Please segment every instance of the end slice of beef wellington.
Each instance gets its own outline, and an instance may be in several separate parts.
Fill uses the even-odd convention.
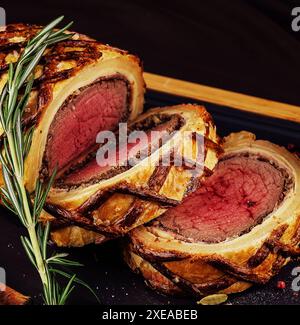
[[[264,284],[274,275],[294,256],[300,254],[300,159],[285,149],[267,141],[257,140],[253,134],[246,132],[242,132],[229,135],[224,140],[223,147],[224,151],[211,175],[203,180],[198,188],[185,198],[181,204],[168,210],[157,219],[131,231],[129,243],[125,251],[125,258],[130,267],[143,275],[147,283],[156,290],[171,294],[191,294],[199,296],[215,293],[233,293],[242,291],[254,284]]]
[[[34,130],[31,148],[25,163],[25,175],[26,185],[29,191],[33,191],[38,177],[48,178],[56,167],[58,175],[67,170],[91,152],[95,146],[97,133],[103,130],[115,130],[119,123],[136,118],[143,110],[145,84],[143,79],[141,64],[138,58],[122,50],[105,45],[86,36],[75,33],[71,39],[60,42],[47,48],[35,72],[34,86],[26,112],[24,122],[27,127],[34,126]],[[0,89],[2,89],[7,79],[8,66],[10,62],[16,62],[27,41],[35,36],[41,28],[40,26],[21,24],[13,24],[5,27],[0,33],[0,66],[1,76]]]
[[[116,131],[120,122],[131,121],[141,114],[143,109],[145,85],[143,78],[141,62],[137,57],[125,51],[100,43],[82,34],[74,33],[71,39],[60,42],[47,48],[35,72],[34,84],[26,110],[23,123],[27,128],[34,127],[32,146],[25,162],[25,175],[26,187],[30,193],[34,190],[37,178],[41,178],[47,180],[56,168],[58,177],[85,161],[95,150],[97,134],[104,130]],[[12,24],[0,29],[0,91],[4,86],[7,80],[9,63],[16,62],[28,41],[36,35],[42,28],[41,26],[22,24]],[[90,235],[88,231],[84,239]]]
[[[181,201],[198,183],[203,177],[211,172],[217,162],[221,150],[213,121],[203,106],[194,105],[179,105],[177,106],[151,109],[128,124],[127,133],[120,138],[120,130],[116,134],[116,158],[113,164],[102,164],[98,155],[89,157],[85,162],[58,177],[51,190],[45,209],[54,218],[53,223],[52,240],[61,246],[80,246],[94,242],[99,243],[105,240],[122,236],[132,229],[159,216],[169,208],[178,205]],[[129,137],[140,132],[143,136],[137,141],[122,141],[125,137]],[[123,164],[125,156],[133,164]],[[107,163],[113,158],[108,158]]]

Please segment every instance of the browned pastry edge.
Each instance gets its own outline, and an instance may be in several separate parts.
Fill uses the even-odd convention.
[[[24,296],[24,295],[7,286],[5,286],[5,290],[3,291],[0,290],[0,305],[24,305],[28,303],[30,298],[28,296]],[[1,283],[0,286],[1,288]]]
[[[300,220],[299,216],[296,229],[292,240],[295,246],[283,244],[280,240],[289,226],[284,224],[275,229],[253,256],[249,258],[245,266],[240,266],[227,259],[217,256],[212,255],[209,257],[197,257],[187,254],[178,254],[178,252],[148,250],[135,240],[129,242],[127,248],[147,262],[158,272],[171,282],[172,286],[165,286],[161,288],[155,285],[155,289],[171,294],[174,294],[174,287],[176,287],[176,292],[201,296],[216,292],[222,292],[228,289],[230,294],[230,286],[237,284],[241,281],[248,283],[248,286],[255,284],[264,284],[270,280],[270,278],[277,274],[291,257],[300,255],[300,250],[298,247],[299,242]],[[214,280],[210,280],[206,283],[196,284],[177,275],[168,268],[165,263],[168,262],[189,260],[200,261],[208,264],[221,271],[224,275]],[[272,263],[269,267],[269,272],[263,274],[262,272],[256,271],[258,267],[262,265],[271,254],[274,255]],[[125,259],[130,266],[130,257],[126,252]],[[133,271],[141,272],[138,268]],[[149,284],[153,287],[153,283]]]

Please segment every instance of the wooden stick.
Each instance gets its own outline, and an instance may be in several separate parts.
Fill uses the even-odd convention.
[[[24,305],[28,302],[30,298],[27,296],[25,296],[11,288],[0,283],[0,289],[1,287],[0,294],[0,305]]]
[[[145,72],[144,77],[148,88],[160,92],[192,99],[216,104],[252,113],[282,119],[300,123],[300,107],[279,102],[264,99],[234,92],[211,87],[167,77]]]

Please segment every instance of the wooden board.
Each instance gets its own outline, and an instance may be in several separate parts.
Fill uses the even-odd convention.
[[[144,76],[146,83],[148,89],[164,93],[193,99],[233,108],[244,111],[274,118],[284,119],[290,121],[300,123],[300,107],[292,105],[251,96],[229,91],[185,81],[149,73],[145,72]]]

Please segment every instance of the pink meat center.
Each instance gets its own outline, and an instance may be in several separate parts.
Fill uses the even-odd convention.
[[[167,211],[159,220],[162,226],[167,228],[187,238],[198,241],[213,242],[219,242],[231,237],[237,236],[247,231],[260,222],[266,216],[273,211],[279,201],[284,190],[284,178],[281,171],[269,163],[264,161],[249,157],[234,157],[220,162],[216,168],[213,175],[206,180],[203,186],[186,198],[182,204]]]
[[[94,180],[104,179],[116,175],[122,171],[121,167],[128,169],[148,156],[150,152],[154,152],[171,137],[170,133],[166,130],[172,131],[177,127],[174,123],[175,118],[169,120],[154,127],[144,133],[144,137],[137,137],[136,140],[131,143],[120,144],[119,142],[110,147],[111,153],[103,161],[94,159],[93,159],[81,168],[71,173],[63,179],[63,184],[71,186],[90,182]],[[135,157],[139,157],[137,161],[132,161]],[[118,136],[116,134],[116,140],[118,140]]]
[[[81,154],[96,144],[96,137],[98,133],[103,130],[113,130],[127,113],[127,85],[125,81],[121,79],[110,79],[100,81],[80,91],[80,93],[69,100],[68,103],[61,107],[51,125],[45,155],[48,165],[48,170],[51,172],[55,167],[59,170],[70,164]]]

